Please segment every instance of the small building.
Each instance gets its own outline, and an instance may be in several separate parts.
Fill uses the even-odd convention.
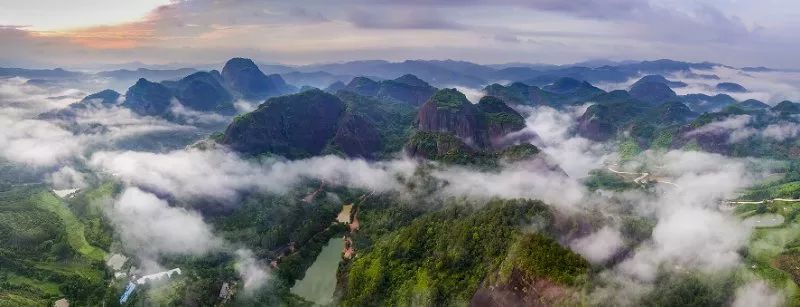
[[[337,216],[336,220],[340,223],[347,224],[351,223],[351,212],[353,208],[353,204],[349,204],[347,205],[343,205],[342,209],[338,215]]]
[[[123,255],[119,254],[115,254],[111,255],[106,262],[106,265],[110,268],[115,271],[117,271],[121,270],[123,266],[126,262],[129,259]]]
[[[69,301],[65,298],[63,298],[56,301],[55,300],[54,307],[68,307],[70,306]]]
[[[224,282],[222,285],[222,286],[219,293],[219,298],[225,300],[228,298],[230,291],[230,287],[228,282]]]

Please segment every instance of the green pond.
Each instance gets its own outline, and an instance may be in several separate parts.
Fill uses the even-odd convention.
[[[303,279],[296,282],[294,286],[290,289],[292,293],[318,305],[326,305],[332,303],[336,284],[336,274],[341,258],[341,254],[344,247],[344,241],[341,237],[331,238],[322,250],[313,263],[307,270]]]

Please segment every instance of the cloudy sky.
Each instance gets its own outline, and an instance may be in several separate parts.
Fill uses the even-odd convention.
[[[219,63],[233,56],[248,56],[263,62],[301,64],[366,59],[457,59],[485,63],[525,62],[568,63],[590,59],[645,59],[668,58],[693,61],[711,61],[740,66],[800,67],[800,60],[794,55],[800,44],[793,35],[800,29],[800,4],[792,0],[602,0],[493,0],[419,0],[397,1],[383,0],[295,1],[217,0],[73,0],[0,0],[0,66],[46,67],[56,65],[71,67],[92,64],[140,61],[148,64],[181,63]]]

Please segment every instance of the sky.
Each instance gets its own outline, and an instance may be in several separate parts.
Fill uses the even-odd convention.
[[[76,67],[101,64],[136,62],[152,64],[181,63],[220,63],[233,56],[250,57],[265,63],[306,64],[371,59],[399,60],[412,59],[456,59],[488,64],[515,62],[563,64],[592,59],[635,60],[666,58],[690,61],[709,61],[738,66],[767,66],[781,68],[800,68],[800,60],[794,55],[800,44],[793,36],[800,28],[800,3],[792,0],[606,0],[602,1],[580,0],[565,1],[553,0],[419,0],[397,1],[384,0],[298,1],[218,0],[118,0],[94,1],[28,0],[22,1],[0,0],[0,66],[39,67]]]

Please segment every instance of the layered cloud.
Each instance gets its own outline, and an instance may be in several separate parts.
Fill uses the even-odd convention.
[[[11,26],[0,30],[0,41],[11,48],[4,52],[5,62],[16,59],[31,63],[48,61],[31,55],[44,55],[64,63],[80,64],[88,54],[96,61],[115,62],[142,60],[163,63],[191,58],[196,61],[217,62],[235,54],[253,56],[260,60],[303,63],[371,58],[397,59],[414,58],[457,58],[480,62],[525,61],[571,62],[598,57],[651,58],[672,57],[747,65],[763,64],[786,65],[793,62],[790,51],[797,44],[784,34],[796,25],[789,23],[776,23],[778,19],[752,12],[765,9],[747,4],[715,1],[699,4],[688,1],[674,1],[667,5],[653,1],[616,0],[610,1],[409,1],[309,1],[300,6],[292,2],[239,0],[226,2],[201,0],[197,1],[173,1],[134,18],[127,16],[111,23],[92,15],[93,10],[63,10],[73,18],[53,18],[53,20],[96,20],[95,24],[84,26],[41,27],[49,23],[30,14],[34,28]],[[15,4],[6,10],[24,16],[29,13]],[[773,8],[771,14],[783,16],[789,11]],[[258,34],[270,32],[268,41]],[[12,25],[28,25],[28,22],[12,22]]]

